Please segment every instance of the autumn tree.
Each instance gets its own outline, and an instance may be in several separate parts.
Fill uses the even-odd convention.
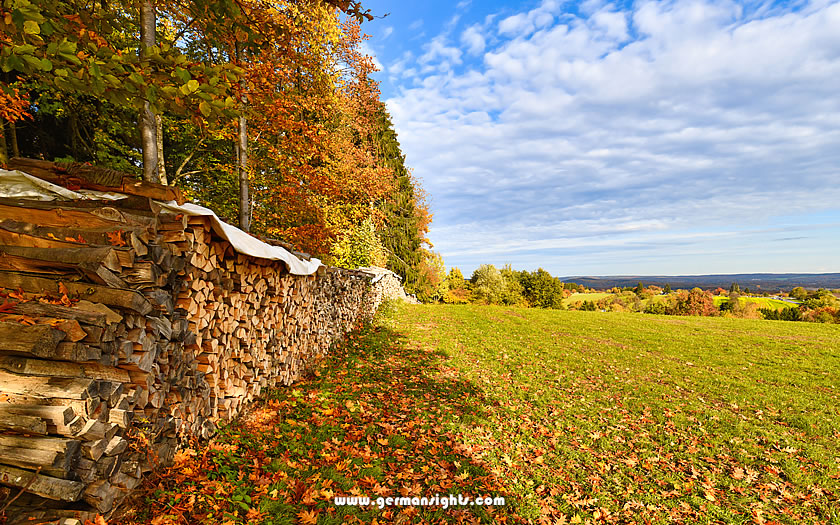
[[[539,268],[538,270],[527,274],[523,276],[524,295],[528,302],[533,306],[543,308],[561,308],[563,296],[563,285],[560,280],[554,277],[546,270]]]
[[[477,300],[489,304],[497,304],[501,303],[503,294],[505,290],[505,281],[500,271],[493,264],[481,264],[473,273],[470,280],[471,281],[473,293]]]
[[[677,315],[688,315],[711,316],[716,315],[718,311],[714,304],[714,300],[711,292],[703,290],[699,288],[694,288],[688,292],[684,291],[678,292],[673,308],[669,313]]]

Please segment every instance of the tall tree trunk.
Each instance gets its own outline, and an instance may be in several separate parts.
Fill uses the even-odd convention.
[[[8,150],[6,137],[5,132],[5,123],[0,119],[0,164],[4,165],[8,163]]]
[[[164,185],[168,185],[168,180],[165,165],[164,156],[163,135],[162,118],[159,114],[155,115],[156,131],[156,143],[158,159],[157,166],[157,170],[159,182]]]
[[[239,218],[240,228],[246,232],[250,231],[251,213],[250,190],[247,166],[248,158],[247,127],[247,120],[244,115],[239,117],[238,149],[238,170],[240,193],[240,213]]]
[[[10,133],[12,156],[15,157],[20,157],[20,152],[18,144],[16,125],[14,122],[9,122]]]
[[[158,157],[157,138],[155,117],[147,100],[140,116],[140,123],[143,153],[143,179],[150,182],[160,182],[157,172],[158,164]],[[140,7],[140,32],[141,36],[140,49],[141,57],[144,49],[155,45],[155,30],[156,26],[154,2],[150,0],[142,0]]]
[[[249,232],[251,224],[251,206],[250,191],[248,173],[248,151],[247,128],[247,118],[245,114],[247,103],[247,98],[245,94],[246,83],[243,79],[240,84],[242,90],[241,107],[241,115],[238,121],[238,130],[237,159],[240,196],[240,207],[239,220],[240,228],[244,231]],[[235,50],[237,61],[241,61],[242,57],[242,52],[238,44]]]

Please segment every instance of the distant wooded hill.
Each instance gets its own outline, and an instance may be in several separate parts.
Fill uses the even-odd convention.
[[[748,288],[755,291],[768,291],[789,290],[797,286],[812,289],[824,288],[829,289],[840,289],[840,273],[802,274],[786,274],[756,273],[754,274],[692,275],[682,276],[586,276],[564,277],[560,279],[564,282],[575,283],[596,289],[608,289],[614,287],[636,286],[640,281],[645,285],[653,285],[664,286],[669,283],[673,289],[683,288],[687,289],[697,287],[704,289],[713,289],[719,287],[728,288],[733,283],[738,283],[741,289]]]

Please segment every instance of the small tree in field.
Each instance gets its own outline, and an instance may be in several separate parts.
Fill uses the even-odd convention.
[[[493,265],[483,264],[476,269],[471,278],[473,289],[473,293],[477,300],[490,304],[497,304],[501,302],[505,287],[504,279],[500,271]]]
[[[801,287],[796,287],[790,292],[790,296],[798,300],[803,301],[807,299],[808,293],[804,288],[800,286]]]
[[[694,288],[688,292],[683,291],[679,292],[672,313],[678,315],[689,315],[710,316],[717,315],[719,311],[715,306],[712,294],[699,288]]]
[[[525,297],[532,306],[543,308],[562,308],[563,286],[559,279],[552,277],[548,271],[541,268],[524,277],[524,287]]]

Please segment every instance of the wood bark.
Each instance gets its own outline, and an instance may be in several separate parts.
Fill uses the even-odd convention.
[[[0,119],[0,164],[5,165],[9,162],[9,156],[8,147],[5,130],[5,123]]]
[[[9,122],[10,140],[11,149],[13,157],[19,157],[20,155],[19,144],[18,146],[17,128],[15,122]]]
[[[158,164],[159,155],[158,150],[157,128],[154,114],[149,102],[145,101],[139,118],[143,152],[143,177],[145,181],[159,183]],[[145,49],[155,46],[156,14],[153,0],[140,0],[140,53],[142,58]]]
[[[157,157],[157,174],[158,182],[163,185],[168,185],[168,181],[165,164],[164,155],[163,127],[161,114],[156,114],[155,117],[156,141]]]
[[[245,94],[247,85],[243,79],[240,84],[242,92],[241,101],[241,114],[238,119],[237,152],[237,163],[240,195],[239,228],[249,233],[251,224],[251,209],[250,186],[248,171],[248,159],[247,118],[245,115],[248,101]],[[244,52],[237,43],[236,50],[236,57],[238,61],[242,60]]]

